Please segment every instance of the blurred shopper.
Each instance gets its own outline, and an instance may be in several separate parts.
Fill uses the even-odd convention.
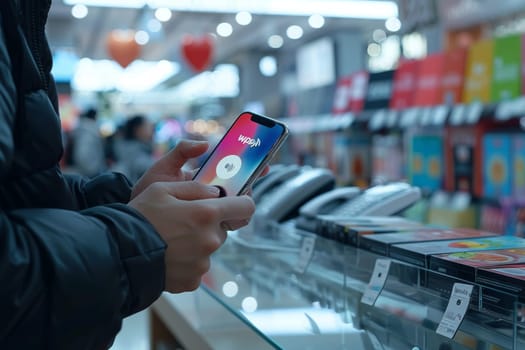
[[[97,110],[90,108],[80,115],[78,124],[71,134],[70,145],[69,149],[71,162],[71,167],[70,171],[77,172],[82,175],[89,177],[93,177],[101,173],[106,170],[105,147],[104,140],[100,132],[97,122]]]
[[[1,0],[0,5],[0,307],[0,349],[104,349],[109,347],[121,326],[122,319],[149,306],[163,291],[180,292],[197,288],[210,263],[209,256],[226,240],[226,229],[236,229],[246,224],[254,210],[253,200],[246,196],[218,198],[219,192],[217,188],[190,181],[191,175],[181,169],[187,160],[199,156],[207,150],[207,143],[183,141],[150,168],[133,188],[123,175],[111,173],[88,179],[79,175],[68,175],[61,172],[58,163],[63,153],[55,87],[51,75],[51,56],[44,30],[50,0],[34,1]]]
[[[154,162],[153,153],[153,134],[154,130],[153,125],[144,115],[136,115],[127,120],[123,129],[123,140],[121,140],[114,145],[116,157],[118,160],[115,171],[121,171],[133,182],[137,181]]]

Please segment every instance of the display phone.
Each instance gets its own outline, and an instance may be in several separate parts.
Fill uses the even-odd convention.
[[[244,194],[261,173],[288,136],[288,129],[285,124],[271,118],[250,112],[243,112],[236,119],[202,165],[194,177],[194,180],[219,187],[222,196]]]

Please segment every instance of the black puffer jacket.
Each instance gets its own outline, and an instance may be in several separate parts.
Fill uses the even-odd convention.
[[[129,200],[130,184],[123,176],[115,174],[101,176],[91,181],[62,175],[57,163],[62,155],[61,136],[54,85],[50,75],[51,55],[43,30],[51,0],[19,0],[0,0],[0,349],[103,349],[109,346],[120,327],[122,318],[146,307],[158,297],[164,286],[164,258],[165,244],[149,223],[139,214],[124,204]]]

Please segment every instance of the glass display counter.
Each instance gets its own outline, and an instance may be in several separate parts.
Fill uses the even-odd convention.
[[[373,306],[360,302],[370,280],[377,259],[386,258],[355,247],[340,244],[294,228],[292,224],[267,229],[263,235],[251,228],[231,233],[226,243],[213,257],[211,271],[204,277],[202,286],[195,292],[174,295],[165,293],[153,306],[154,326],[153,335],[155,339],[155,324],[166,329],[175,339],[176,348],[189,349],[374,349],[418,349],[433,350],[456,349],[488,350],[507,349],[525,349],[525,325],[521,310],[525,309],[517,295],[455,279],[435,272],[392,260],[386,281]],[[452,288],[456,281],[474,286],[465,318],[451,339],[435,332],[447,308]],[[153,339],[153,349],[170,349],[166,344]]]

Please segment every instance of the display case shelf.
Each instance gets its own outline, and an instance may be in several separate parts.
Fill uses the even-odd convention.
[[[224,311],[233,315],[257,336],[269,344],[269,348],[292,349],[426,349],[430,350],[453,349],[505,349],[516,350],[525,348],[525,325],[519,313],[523,308],[517,295],[496,291],[508,298],[505,309],[488,307],[485,298],[487,287],[474,284],[474,291],[466,316],[453,340],[437,334],[436,329],[446,309],[450,293],[448,286],[456,282],[472,283],[443,275],[429,279],[429,274],[436,273],[392,259],[386,284],[372,307],[362,303],[361,298],[368,284],[376,259],[385,257],[354,247],[344,245],[285,225],[278,229],[261,232],[252,228],[231,233],[227,242],[214,256],[210,273],[205,277],[206,284],[201,289],[220,304]],[[305,239],[315,240],[315,245],[305,269],[305,255],[301,248]],[[429,285],[429,281],[441,281],[438,289]]]

